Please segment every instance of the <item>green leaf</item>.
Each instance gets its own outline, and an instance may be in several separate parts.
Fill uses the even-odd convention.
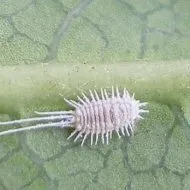
[[[0,189],[5,190],[98,190],[145,190],[149,189],[164,190],[188,190],[190,183],[190,161],[190,69],[189,53],[190,45],[190,13],[190,2],[186,0],[96,0],[22,0],[18,1],[8,0],[2,0],[0,4],[0,121],[5,121],[35,116],[34,111],[72,110],[63,100],[63,97],[76,100],[77,95],[92,89],[106,88],[109,92],[112,86],[117,86],[122,90],[125,86],[130,94],[135,93],[135,98],[148,103],[147,108],[150,112],[143,115],[144,119],[138,122],[136,126],[134,136],[118,138],[115,133],[107,146],[99,141],[98,145],[91,146],[89,137],[83,147],[80,146],[81,141],[73,142],[73,139],[66,140],[73,129],[43,129],[35,131],[30,131],[15,135],[0,137]],[[3,131],[14,127],[3,126],[0,130]]]

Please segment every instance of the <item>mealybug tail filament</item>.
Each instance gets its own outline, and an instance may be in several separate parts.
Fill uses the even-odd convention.
[[[39,117],[23,119],[11,121],[4,122],[0,122],[0,126],[15,126],[21,125],[25,123],[31,123],[40,122],[40,124],[30,126],[16,129],[11,129],[6,131],[0,132],[0,136],[12,134],[24,131],[39,129],[44,128],[48,128],[57,127],[62,128],[69,127],[73,127],[73,126],[75,122],[75,117],[73,113],[75,113],[72,111],[59,111],[55,112],[34,112],[40,116],[47,115],[49,116],[43,117]],[[44,122],[48,122],[49,123],[44,123]]]

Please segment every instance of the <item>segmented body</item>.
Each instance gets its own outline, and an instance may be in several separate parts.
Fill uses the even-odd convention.
[[[101,89],[101,93],[99,96],[96,90],[93,91],[89,90],[90,94],[88,98],[83,92],[81,97],[77,96],[78,101],[71,100],[65,99],[67,103],[75,108],[75,110],[65,111],[41,112],[36,112],[40,117],[29,118],[11,121],[4,122],[0,122],[0,126],[20,125],[24,123],[30,123],[41,122],[35,125],[0,132],[0,136],[7,135],[30,130],[34,130],[42,128],[57,127],[61,128],[70,127],[75,128],[75,129],[68,138],[69,140],[72,136],[76,135],[74,142],[82,136],[82,141],[81,145],[83,145],[87,137],[90,136],[92,146],[94,138],[95,135],[95,144],[97,144],[100,135],[103,144],[106,140],[107,145],[112,137],[112,132],[116,132],[119,138],[122,136],[120,134],[129,136],[134,133],[134,128],[136,121],[143,118],[140,114],[144,112],[149,112],[140,108],[144,106],[148,103],[141,103],[132,96],[129,95],[128,91],[124,88],[123,92],[119,92],[118,88],[112,88],[112,92],[108,93],[105,89]]]
[[[76,115],[75,124],[75,129],[68,138],[70,138],[74,135],[77,134],[77,135],[74,141],[83,136],[82,145],[89,134],[91,137],[91,144],[93,144],[93,139],[95,135],[95,144],[97,144],[99,136],[101,136],[102,142],[103,144],[106,138],[107,145],[109,142],[109,140],[112,136],[112,132],[115,131],[118,135],[119,139],[121,137],[119,132],[121,132],[124,136],[126,133],[129,137],[133,132],[134,124],[136,120],[141,118],[140,113],[149,111],[141,109],[139,108],[144,105],[145,107],[146,103],[141,103],[133,98],[135,97],[133,95],[131,98],[126,89],[124,89],[123,93],[119,93],[118,87],[115,93],[112,87],[112,94],[109,96],[106,90],[101,89],[101,95],[99,96],[95,89],[93,93],[90,89],[90,95],[89,99],[83,92],[83,98],[78,96],[78,102],[71,100],[64,99],[66,102],[75,108],[75,117]]]

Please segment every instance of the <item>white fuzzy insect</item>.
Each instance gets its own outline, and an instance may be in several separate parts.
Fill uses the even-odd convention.
[[[124,89],[122,94],[120,94],[118,88],[112,88],[112,93],[109,95],[105,89],[101,89],[101,97],[95,89],[93,93],[90,89],[90,98],[83,93],[82,94],[82,98],[77,95],[78,102],[72,100],[64,99],[67,103],[75,108],[75,110],[66,111],[44,112],[34,112],[42,117],[31,118],[11,121],[5,122],[0,122],[0,126],[19,125],[23,123],[34,122],[41,122],[35,125],[22,128],[15,129],[11,129],[6,131],[0,132],[0,136],[5,135],[12,134],[23,131],[38,129],[42,128],[57,127],[63,128],[67,127],[71,127],[75,128],[68,138],[69,140],[72,136],[76,135],[74,142],[81,137],[83,137],[81,145],[82,147],[88,135],[92,136],[91,137],[91,145],[93,144],[93,140],[95,135],[95,144],[97,144],[99,136],[101,136],[102,142],[104,145],[105,137],[107,145],[112,137],[112,132],[116,132],[119,138],[121,137],[119,131],[124,135],[130,136],[134,132],[135,122],[138,120],[143,118],[140,114],[148,111],[149,110],[140,109],[148,104],[146,102],[142,103],[134,98],[134,93],[131,97],[126,89]]]

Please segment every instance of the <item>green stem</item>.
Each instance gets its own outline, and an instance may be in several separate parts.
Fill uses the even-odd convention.
[[[44,65],[46,64],[26,66],[25,65],[11,66],[0,66],[0,112],[5,112],[10,109],[13,110],[26,109],[32,106],[37,107],[48,107],[52,106],[52,109],[59,108],[63,110],[66,109],[66,105],[63,100],[64,97],[70,99],[75,99],[76,95],[80,95],[80,91],[86,91],[89,89],[110,88],[113,86],[117,86],[120,88],[126,87],[131,94],[135,91],[135,96],[142,101],[155,101],[170,104],[180,104],[182,98],[190,93],[190,61],[181,61],[179,62],[168,62],[146,63],[115,64],[79,65]],[[59,95],[62,93],[63,97]]]

